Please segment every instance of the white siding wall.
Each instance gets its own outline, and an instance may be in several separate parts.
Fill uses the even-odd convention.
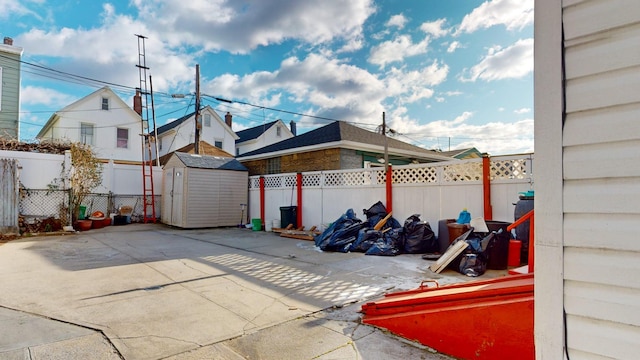
[[[537,270],[547,267],[556,268],[556,274],[563,274],[564,308],[567,314],[567,347],[571,359],[598,358],[634,359],[640,354],[640,283],[637,275],[640,271],[640,244],[637,233],[640,216],[640,83],[640,3],[636,0],[564,0],[562,9],[553,7],[550,1],[536,1],[536,23],[551,10],[557,15],[562,11],[565,34],[566,86],[566,118],[561,139],[563,177],[562,202],[554,206],[562,209],[562,227],[563,251],[560,267],[554,262],[547,264],[538,249],[540,235],[544,237],[546,224],[536,217],[536,295],[537,302],[555,289],[552,274],[544,272],[540,277]],[[561,329],[563,322],[555,303],[551,309],[540,309],[536,303],[536,312],[545,310],[545,314],[536,314],[536,328],[540,319],[546,326],[555,323]],[[542,329],[536,329],[538,359],[549,349],[543,340]],[[552,89],[537,89],[535,93],[555,103],[561,94],[555,94]],[[536,126],[556,126],[557,116],[553,119],[540,117],[536,106]],[[536,135],[536,145],[556,147],[557,143],[541,139]],[[536,62],[549,54],[548,49],[536,52]],[[536,151],[541,164],[547,160],[542,153]],[[536,209],[545,206],[537,196]],[[540,20],[541,27],[554,24]],[[556,351],[552,354],[556,358],[562,355]],[[555,27],[555,35],[562,29]],[[537,175],[545,176],[544,170]]]
[[[111,91],[105,89],[97,92],[71,105],[58,113],[60,117],[55,126],[42,136],[42,140],[51,139],[62,139],[74,142],[80,141],[81,123],[93,124],[94,128],[94,139],[93,146],[98,157],[102,159],[107,159],[133,161],[141,161],[142,157],[141,121],[139,116],[121,99]],[[129,137],[127,148],[117,148],[117,128],[127,128]],[[109,98],[109,110],[101,110],[103,96]]]
[[[273,126],[266,131],[259,137],[250,141],[239,144],[239,154],[243,154],[290,138],[294,136],[293,135],[290,130],[283,122],[279,121],[275,126]],[[280,128],[280,136],[277,135],[277,129],[278,125]],[[233,154],[235,155],[235,151]]]
[[[239,224],[241,219],[241,211],[240,204],[247,204],[247,185],[248,173],[240,171],[187,168],[184,176],[185,186],[183,190],[182,221],[173,225],[186,228],[199,228],[229,226],[235,226]]]
[[[222,149],[232,155],[235,155],[235,135],[218,115],[212,109],[206,108],[201,111],[201,117],[203,121],[203,126],[200,132],[200,140],[208,143],[214,146],[216,141],[221,141],[223,146]],[[159,136],[162,140],[162,149],[159,149],[160,156],[177,150],[194,142],[195,132],[195,128],[194,117],[192,117],[173,129]],[[204,126],[204,114],[209,114],[211,117],[211,127]]]

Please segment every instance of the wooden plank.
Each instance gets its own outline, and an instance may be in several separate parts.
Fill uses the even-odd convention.
[[[286,232],[284,232],[280,234],[281,237],[292,238],[301,240],[314,241],[314,237],[311,235],[298,234],[294,234]]]
[[[429,268],[434,272],[439,273],[446,268],[446,266],[450,263],[461,253],[468,247],[468,243],[465,241],[457,241],[453,246],[449,247],[445,253],[433,264]]]
[[[388,220],[392,215],[392,212],[391,212],[388,214],[382,219],[374,226],[374,230],[378,231],[385,225]]]

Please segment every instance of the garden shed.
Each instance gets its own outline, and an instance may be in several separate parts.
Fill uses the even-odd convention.
[[[248,170],[240,162],[230,157],[208,156],[174,152],[165,165],[163,171],[162,210],[161,219],[163,223],[173,226],[184,228],[198,228],[236,226],[242,221],[241,204],[246,204],[248,197]]]

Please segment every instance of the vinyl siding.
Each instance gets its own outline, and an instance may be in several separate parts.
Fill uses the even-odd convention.
[[[19,118],[20,70],[21,65],[20,60],[20,55],[0,51],[3,56],[0,59],[0,115],[0,136],[4,136],[8,135],[17,139],[19,128],[18,122]]]
[[[567,314],[567,346],[571,358],[637,358],[640,348],[640,287],[640,243],[637,233],[640,217],[640,71],[640,4],[637,0],[585,1],[564,1],[563,21],[565,33],[566,89],[566,121],[563,132],[563,241],[564,307]]]

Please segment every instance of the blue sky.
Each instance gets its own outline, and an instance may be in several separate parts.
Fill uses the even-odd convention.
[[[200,64],[200,83],[203,105],[210,105],[222,116],[228,111],[234,115],[234,131],[279,119],[296,122],[299,133],[328,123],[323,118],[342,120],[373,131],[381,123],[383,111],[389,127],[398,132],[395,138],[431,149],[445,150],[471,147],[495,155],[533,152],[533,0],[347,0],[202,0],[180,1],[167,0],[93,1],[67,0],[0,0],[0,36],[14,38],[14,46],[23,47],[20,120],[22,140],[32,139],[53,112],[107,84],[131,105],[135,87],[139,86],[137,33],[146,36],[146,61],[153,83],[156,122],[159,126],[194,110],[195,65]],[[188,94],[184,99],[171,98],[170,94]],[[235,101],[221,103],[216,97]]]

